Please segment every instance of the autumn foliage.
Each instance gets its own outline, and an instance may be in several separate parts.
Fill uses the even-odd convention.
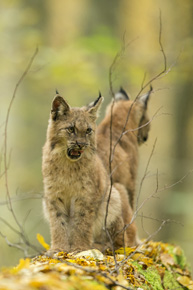
[[[136,248],[122,248],[116,251],[115,257],[113,257],[111,252],[107,251],[105,255],[97,250],[91,250],[83,252],[77,254],[60,252],[51,257],[47,256],[46,254],[40,255],[32,259],[21,259],[19,264],[15,268],[3,269],[0,274],[0,290],[21,290],[44,289],[49,290],[70,289],[74,290],[79,289],[91,289],[95,290],[116,289],[156,289],[160,290],[167,289],[193,289],[193,284],[183,251],[177,246],[157,242],[149,241]],[[47,245],[42,237],[38,235],[38,240],[42,245],[48,249],[49,245]]]

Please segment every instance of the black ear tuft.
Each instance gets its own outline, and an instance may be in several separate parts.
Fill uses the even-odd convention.
[[[130,99],[128,95],[125,90],[121,87],[120,88],[119,93],[118,91],[115,95],[115,101],[124,100],[129,100]]]
[[[102,96],[100,91],[99,90],[99,95],[97,99],[96,99],[92,105],[93,107],[96,106],[97,102],[98,103]]]
[[[129,100],[129,97],[125,90],[121,87],[120,88],[119,92],[126,97],[124,98]]]
[[[59,93],[57,89],[56,90],[56,94],[60,95],[59,94]]]
[[[139,96],[139,101],[144,104],[144,106],[146,109],[148,104],[149,98],[150,97],[152,90],[153,92],[153,88],[151,84],[150,86],[150,90],[145,94],[140,97]]]
[[[95,121],[98,115],[98,111],[100,106],[104,99],[101,94],[99,90],[99,95],[97,99],[93,102],[92,102],[88,105],[86,109],[90,114],[93,118]]]

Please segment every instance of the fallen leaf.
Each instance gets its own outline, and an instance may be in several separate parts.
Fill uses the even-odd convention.
[[[162,253],[160,256],[161,262],[165,265],[169,265],[173,266],[175,263],[174,259],[173,258],[170,254],[166,253]]]
[[[189,284],[190,286],[191,280],[189,277],[185,276],[179,276],[177,279],[178,282],[182,285],[188,288]]]
[[[36,236],[39,243],[47,250],[51,249],[50,248],[50,247],[45,241],[43,236],[38,233],[37,232],[37,236]]]
[[[115,251],[116,254],[120,254],[124,255],[124,254],[128,256],[136,250],[133,248],[125,247],[127,248],[121,248]]]
[[[24,259],[20,259],[20,261],[18,265],[11,270],[11,271],[13,274],[17,274],[20,270],[28,268],[30,264],[30,259],[28,258]]]
[[[104,259],[104,255],[98,250],[97,249],[93,249],[91,250],[83,251],[79,253],[76,254],[75,257],[86,257],[93,258],[97,260],[102,260]]]

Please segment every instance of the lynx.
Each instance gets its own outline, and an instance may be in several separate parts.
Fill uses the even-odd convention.
[[[146,94],[140,97],[134,102],[130,100],[126,92],[121,87],[120,92],[115,95],[115,101],[113,105],[113,114],[111,111],[112,102],[107,109],[106,116],[98,127],[97,132],[97,143],[98,153],[101,158],[106,169],[109,171],[110,138],[112,142],[111,170],[112,178],[114,183],[119,182],[126,187],[130,203],[132,210],[134,206],[135,187],[138,163],[138,146],[147,140],[150,127],[149,120],[147,113],[147,108],[148,102],[152,89]],[[112,129],[110,125],[112,121]]]
[[[49,222],[51,237],[51,251],[57,251],[61,250],[71,252],[86,250],[92,248],[96,248],[100,250],[113,245],[115,249],[124,245],[133,247],[136,243],[136,228],[133,222],[124,231],[123,228],[131,222],[132,213],[127,196],[127,192],[123,185],[116,182],[110,190],[109,178],[105,168],[96,150],[95,134],[98,111],[103,99],[100,94],[96,101],[88,105],[80,108],[72,107],[57,93],[53,101],[48,125],[46,142],[43,148],[43,156],[42,167],[44,187],[44,194],[43,205],[45,215]],[[105,222],[107,199],[110,191],[111,195],[105,229]],[[106,234],[107,230],[111,237],[111,244]],[[107,150],[104,146],[102,150]]]

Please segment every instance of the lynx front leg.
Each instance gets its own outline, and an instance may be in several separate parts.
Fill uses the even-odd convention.
[[[69,237],[70,251],[80,251],[87,250],[92,248],[93,240],[93,227],[95,215],[93,205],[93,203],[89,202],[85,199],[79,198],[81,199],[78,199],[72,200],[71,205],[71,210],[69,226]]]
[[[52,218],[50,221],[51,239],[51,250],[56,251],[62,251],[69,252],[70,250],[69,240],[68,235],[68,224],[60,217],[59,216],[57,221],[55,220],[52,224]]]
[[[48,200],[48,199],[44,201],[44,210],[47,217],[49,221],[50,226],[51,240],[51,252],[64,251],[69,252],[70,250],[68,234],[68,226],[69,218],[67,214],[66,216],[64,209],[62,210],[56,201]]]

